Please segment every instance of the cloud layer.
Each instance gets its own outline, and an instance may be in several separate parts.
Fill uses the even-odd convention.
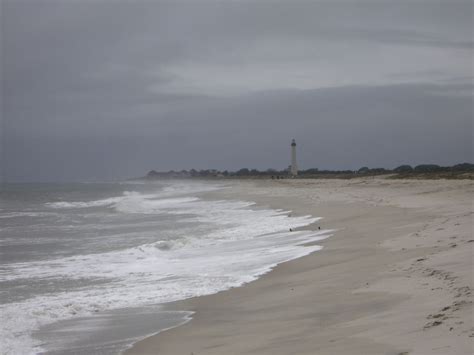
[[[3,174],[9,180],[71,180],[120,178],[140,175],[151,169],[216,168],[223,169],[285,167],[288,163],[290,138],[297,138],[301,167],[357,168],[363,165],[392,167],[398,164],[428,162],[448,164],[472,160],[473,72],[472,3],[451,1],[388,2],[314,1],[279,2],[141,1],[7,1],[1,3],[2,29],[2,66]]]

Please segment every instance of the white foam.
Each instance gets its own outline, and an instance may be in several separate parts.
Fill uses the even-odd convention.
[[[121,200],[121,197],[117,197],[115,198],[111,198],[99,200],[90,201],[86,202],[81,201],[75,202],[61,202],[47,203],[46,205],[52,208],[58,208],[56,209],[67,208],[83,208],[94,207],[105,206],[110,205],[117,202]]]
[[[224,185],[214,185],[195,183],[188,184],[184,183],[174,183],[164,187],[159,192],[151,194],[144,194],[134,191],[125,191],[122,196],[89,201],[75,201],[71,202],[63,201],[46,203],[47,207],[58,209],[84,208],[108,206],[115,206],[119,211],[131,213],[152,213],[160,210],[160,207],[168,207],[167,204],[171,205],[176,203],[193,201],[197,199],[192,197],[176,198],[176,196],[180,196],[205,192],[226,188]],[[166,198],[172,196],[174,198]]]
[[[149,214],[160,213],[171,208],[181,208],[184,203],[193,202],[198,200],[198,198],[194,197],[171,198],[159,199],[154,199],[155,196],[147,197],[136,195],[121,199],[114,204],[115,209],[120,212],[129,213],[134,213]]]
[[[168,302],[222,291],[254,280],[280,263],[303,256],[320,249],[318,245],[302,246],[328,237],[331,231],[300,231],[288,232],[289,228],[298,228],[312,223],[319,219],[310,216],[288,217],[288,211],[261,209],[252,210],[253,203],[242,201],[205,201],[194,197],[156,198],[164,194],[146,195],[135,193],[126,193],[121,197],[87,202],[71,202],[67,205],[49,205],[54,208],[109,206],[120,213],[163,213],[195,215],[194,220],[214,226],[214,230],[204,236],[184,235],[179,239],[160,241],[122,250],[98,254],[89,254],[44,261],[10,264],[0,272],[0,281],[11,281],[23,279],[52,280],[107,279],[109,283],[67,292],[40,295],[21,302],[5,304],[0,307],[2,318],[1,332],[3,340],[1,353],[27,353],[41,351],[40,345],[31,337],[31,332],[42,325],[69,318],[89,315],[98,311]]]

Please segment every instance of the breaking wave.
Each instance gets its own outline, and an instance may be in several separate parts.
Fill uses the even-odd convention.
[[[175,231],[172,238],[163,238],[158,228],[156,241],[100,253],[85,253],[71,256],[38,261],[8,264],[0,270],[0,282],[46,282],[52,285],[67,281],[71,285],[82,285],[75,287],[69,287],[65,293],[58,285],[58,291],[39,294],[22,301],[6,303],[0,306],[2,317],[1,331],[4,342],[5,353],[25,353],[42,351],[40,345],[31,335],[32,331],[46,324],[118,308],[152,305],[214,293],[244,284],[254,280],[280,263],[304,256],[320,249],[314,242],[329,237],[331,230],[315,231],[304,230],[289,232],[290,228],[304,227],[320,219],[312,216],[289,217],[289,211],[269,209],[253,209],[254,202],[222,200],[216,201],[203,200],[195,195],[196,187],[170,186],[155,193],[125,192],[120,196],[90,201],[56,202],[45,203],[48,209],[79,209],[104,207],[128,218],[137,218],[141,216],[166,214],[174,219]],[[186,227],[190,222],[196,227]],[[211,185],[208,190],[217,189]]]

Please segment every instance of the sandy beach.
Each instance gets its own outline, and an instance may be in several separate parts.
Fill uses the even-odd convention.
[[[216,294],[168,304],[169,309],[195,311],[190,322],[139,342],[126,354],[217,354],[429,354],[472,354],[474,340],[473,315],[473,209],[474,183],[468,180],[393,180],[381,178],[364,178],[347,180],[302,180],[229,181],[230,188],[208,194],[210,198],[228,198],[255,201],[261,206],[288,210],[295,215],[310,215],[323,217],[313,228],[335,229],[331,237],[318,243],[323,249],[305,257],[282,264],[256,281],[240,287]]]

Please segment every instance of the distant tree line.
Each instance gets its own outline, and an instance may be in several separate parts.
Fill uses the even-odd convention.
[[[446,172],[457,171],[470,172],[474,171],[474,164],[467,163],[458,164],[450,167],[445,167],[433,164],[426,164],[418,165],[413,168],[409,165],[402,165],[394,169],[393,171],[399,173],[416,172],[420,173],[435,172]]]
[[[320,170],[317,168],[312,168],[298,171],[298,177],[302,178],[309,177],[338,177],[347,178],[361,176],[371,176],[387,174],[397,174],[401,176],[422,174],[445,173],[455,173],[474,172],[474,164],[467,163],[463,163],[452,166],[441,166],[434,164],[422,164],[413,167],[409,165],[401,165],[393,169],[379,168],[371,168],[364,166],[357,170]],[[160,172],[153,170],[146,175],[145,179],[175,178],[230,178],[234,177],[238,178],[247,177],[268,177],[277,179],[290,177],[289,169],[280,170],[272,169],[263,170],[243,168],[236,171],[230,171],[226,170],[222,171],[216,169],[196,170],[194,169],[188,170]]]

